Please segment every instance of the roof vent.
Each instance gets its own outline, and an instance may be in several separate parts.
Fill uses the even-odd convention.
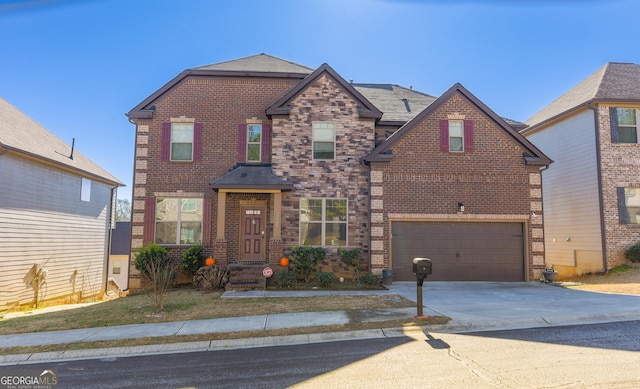
[[[408,99],[404,98],[402,100],[404,103],[405,107],[407,111],[407,112],[411,112],[411,109],[409,104]]]

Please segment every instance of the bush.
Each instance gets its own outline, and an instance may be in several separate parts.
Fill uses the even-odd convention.
[[[318,272],[314,275],[314,279],[318,282],[319,286],[323,288],[327,288],[330,287],[334,280],[334,273],[332,272]]]
[[[227,267],[217,266],[203,266],[199,268],[193,278],[194,284],[204,289],[224,289],[224,288],[228,282],[229,276],[229,271]]]
[[[204,247],[200,245],[195,245],[188,248],[182,255],[181,262],[182,268],[192,281],[195,285],[193,278],[201,267],[205,266],[205,259],[202,253]]]
[[[303,246],[298,246],[294,248],[290,256],[291,260],[295,265],[296,272],[305,283],[309,283],[314,273],[316,272],[318,264],[326,257],[326,250],[322,247],[314,247],[305,245]]]
[[[297,280],[297,276],[295,272],[287,271],[280,271],[276,276],[276,280],[278,287],[283,288],[291,288],[295,285]]]
[[[358,248],[351,249],[347,249],[340,247],[338,249],[338,253],[341,258],[346,265],[350,267],[353,273],[352,279],[355,281],[357,277],[360,270],[360,266],[362,249]]]
[[[362,274],[359,278],[359,283],[365,287],[368,288],[375,288],[379,286],[381,284],[382,280],[382,276],[371,273],[365,273],[367,274]]]
[[[632,262],[640,262],[640,242],[638,242],[626,249],[624,253],[624,257]]]
[[[135,267],[140,273],[140,274],[150,282],[152,286],[150,297],[156,308],[164,309],[164,298],[169,289],[176,277],[176,270],[171,263],[171,258],[168,251],[163,247],[151,243],[148,246],[138,249],[134,261]]]

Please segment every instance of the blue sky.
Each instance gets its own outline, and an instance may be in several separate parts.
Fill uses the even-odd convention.
[[[0,1],[0,96],[68,143],[75,137],[78,150],[128,185],[119,190],[119,198],[131,199],[134,143],[134,128],[124,114],[184,69],[264,53],[315,68],[326,62],[345,78],[357,82],[394,83],[438,96],[458,81],[501,116],[523,121],[608,62],[640,62],[637,21],[640,5],[636,0],[523,0],[449,0],[227,0],[62,0]]]

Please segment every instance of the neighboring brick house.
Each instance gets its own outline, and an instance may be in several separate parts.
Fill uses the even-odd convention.
[[[629,63],[608,63],[526,121],[530,126],[521,132],[556,161],[543,175],[546,253],[547,263],[566,276],[606,271],[624,261],[624,250],[640,240],[640,146],[638,142],[638,126],[640,122],[640,65]]]
[[[186,70],[127,113],[137,127],[132,222],[132,250],[154,241],[170,248],[176,260],[188,245],[201,242],[218,263],[231,267],[230,288],[263,287],[262,269],[268,264],[278,270],[278,260],[297,244],[323,245],[330,254],[322,267],[337,273],[348,270],[337,261],[337,247],[361,247],[369,270],[379,273],[405,260],[393,260],[389,231],[389,214],[379,212],[386,195],[398,189],[398,195],[416,199],[413,205],[390,212],[417,215],[426,213],[451,214],[455,221],[485,221],[514,223],[520,227],[520,250],[516,255],[521,271],[507,280],[530,280],[543,266],[542,217],[530,219],[532,209],[540,213],[540,167],[551,162],[511,127],[461,87],[454,87],[461,94],[440,99],[391,84],[354,84],[346,81],[326,63],[315,70],[263,54],[227,62]],[[398,148],[395,140],[428,130],[439,146],[440,126],[423,130],[425,115],[465,117],[478,122],[474,152],[445,153],[449,166],[444,168],[443,159],[434,166],[423,150],[424,141]],[[436,200],[452,195],[453,201],[467,200],[470,208],[461,215],[456,207],[443,209],[423,203],[431,200],[422,194],[400,194],[414,189],[408,185],[392,189],[394,175],[403,176],[416,168],[430,176],[441,175],[440,170],[466,172],[479,184],[471,193],[450,193],[451,185],[438,184]],[[135,271],[131,273],[130,288],[141,286]],[[497,169],[511,178],[500,181],[493,172]],[[488,204],[499,196],[512,196],[509,200]],[[510,186],[508,191],[492,190],[497,186]],[[458,280],[458,274],[448,273],[445,277]],[[394,159],[388,163],[388,151],[394,151]],[[409,278],[399,270],[398,279]],[[437,112],[429,110],[436,100]],[[390,176],[378,175],[384,169]]]

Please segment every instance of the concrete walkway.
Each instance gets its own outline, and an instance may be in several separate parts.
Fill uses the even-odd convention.
[[[461,332],[524,328],[630,320],[640,320],[640,296],[605,294],[573,290],[537,282],[506,283],[488,282],[427,282],[422,287],[423,315],[438,315],[453,318],[448,324],[426,327],[431,332]],[[130,325],[0,336],[0,348],[108,340],[245,331],[257,331],[308,326],[337,325],[361,321],[371,322],[414,317],[418,307],[409,308],[361,311],[356,314],[346,311],[290,313],[162,323]],[[404,336],[402,328],[351,332],[217,341],[210,341],[148,346],[0,356],[0,365],[75,358],[130,355],[261,346],[373,337]],[[371,291],[272,291],[226,292],[223,298],[313,296],[324,295],[351,295],[396,294],[416,302],[419,290],[414,282],[394,282],[387,290]]]

